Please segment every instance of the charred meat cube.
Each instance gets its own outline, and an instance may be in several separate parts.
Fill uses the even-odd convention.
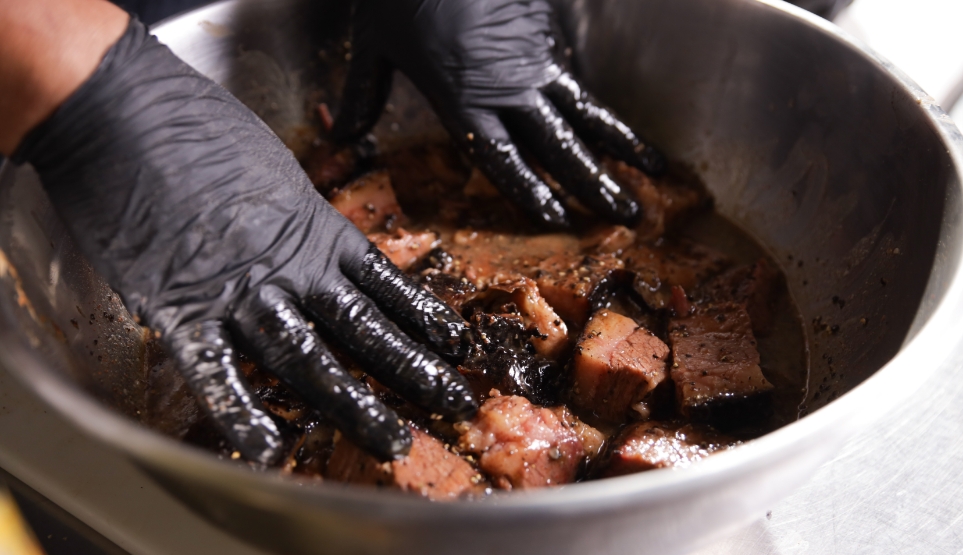
[[[471,316],[472,338],[468,355],[458,369],[467,379],[478,396],[483,399],[492,388],[511,395],[520,395],[540,404],[551,404],[557,399],[561,385],[561,372],[556,364],[537,355],[532,341],[539,333],[526,327],[520,316],[508,315],[496,315],[477,312]]]
[[[726,449],[737,443],[734,439],[717,433],[705,426],[686,424],[651,421],[631,425],[624,429],[613,442],[606,456],[601,475],[607,477],[624,475],[658,468],[685,467],[717,451]]]
[[[441,272],[425,273],[420,280],[434,294],[456,311],[461,312],[464,305],[474,299],[479,294],[474,285],[465,278]]]
[[[690,316],[672,318],[668,327],[673,360],[671,376],[676,386],[676,394],[680,410],[683,416],[694,421],[707,422],[722,428],[736,427],[761,420],[769,410],[770,394],[773,387],[763,374],[759,365],[760,359],[748,314],[742,305],[731,303],[696,309]]]
[[[603,164],[606,170],[616,181],[630,189],[638,199],[644,208],[642,218],[636,229],[641,239],[653,239],[678,226],[691,214],[711,206],[711,197],[698,179],[677,168],[670,168],[670,172],[665,176],[660,178],[649,177],[636,168],[617,160],[605,157]]]
[[[491,284],[513,280],[521,276],[531,277],[541,262],[553,256],[561,256],[576,260],[581,258],[578,238],[568,234],[512,235],[464,229],[455,232],[446,247],[453,258],[452,271],[465,277],[479,288],[485,288]]]
[[[390,233],[370,233],[367,238],[373,243],[397,266],[405,272],[422,258],[434,249],[438,239],[436,234],[428,231],[411,233],[399,227]]]
[[[609,421],[622,422],[633,408],[645,418],[651,411],[649,395],[668,377],[667,361],[669,348],[648,330],[640,326],[633,320],[609,310],[603,310],[596,313],[587,324],[577,345],[573,362],[574,378],[573,401],[579,407]]]
[[[771,331],[773,323],[773,305],[775,301],[781,276],[780,272],[764,259],[760,259],[751,265],[737,267],[727,271],[706,283],[698,295],[703,302],[733,302],[745,305],[752,324],[753,333],[759,337],[767,336]]]
[[[625,266],[622,261],[611,255],[583,255],[575,257],[563,254],[550,257],[539,264],[535,279],[541,294],[558,315],[578,328],[582,327],[588,319],[594,306],[614,285],[614,274]]]
[[[687,291],[693,291],[699,285],[720,272],[730,263],[725,255],[706,246],[690,241],[677,242],[666,242],[658,245],[640,244],[625,250],[620,257],[624,262],[626,270],[633,275],[633,288],[649,307],[657,310],[669,307],[672,302],[672,286],[678,286]]]
[[[332,206],[359,228],[364,234],[391,227],[401,216],[402,212],[392,188],[388,172],[384,171],[377,171],[365,175],[353,181],[343,188],[334,191],[329,200]]]
[[[472,421],[458,424],[461,433],[459,444],[460,450],[478,455],[480,468],[492,479],[492,484],[501,489],[526,489],[564,484],[574,481],[582,465],[598,446],[601,437],[599,433],[592,434],[584,424],[579,433],[575,418],[563,408],[553,410],[532,405],[527,399],[516,396],[497,396],[486,401]]]
[[[439,440],[416,428],[411,426],[413,440],[411,450],[403,459],[387,462],[381,462],[342,437],[337,443],[327,465],[326,478],[342,482],[374,485],[398,489],[420,495],[436,501],[457,499],[462,496],[481,492],[483,479],[467,461],[447,450]]]
[[[549,304],[541,295],[535,282],[527,278],[520,278],[514,281],[495,284],[489,288],[489,292],[503,292],[508,294],[511,302],[527,328],[536,332],[531,341],[537,353],[547,358],[556,359],[566,347],[568,342],[568,331],[565,324]]]

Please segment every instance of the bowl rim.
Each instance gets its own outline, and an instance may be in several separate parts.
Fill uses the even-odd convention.
[[[10,299],[0,299],[0,361],[10,372],[75,425],[105,443],[131,456],[140,465],[190,478],[265,506],[294,502],[335,507],[340,511],[388,512],[403,519],[461,519],[468,512],[475,518],[505,520],[534,515],[609,511],[622,506],[656,503],[663,498],[698,489],[736,470],[767,466],[792,444],[818,441],[819,431],[831,426],[847,426],[851,434],[873,421],[912,393],[948,356],[963,335],[963,319],[957,317],[963,310],[963,273],[957,265],[942,292],[932,296],[933,276],[923,296],[929,295],[939,304],[927,318],[918,315],[899,352],[869,378],[833,401],[798,420],[733,449],[716,454],[685,469],[660,469],[626,476],[524,492],[500,493],[473,502],[434,503],[408,494],[327,482],[304,486],[305,481],[271,472],[257,472],[238,462],[220,459],[209,452],[153,431],[100,404],[87,393],[61,379],[47,367],[22,335],[11,314]],[[912,79],[866,45],[833,24],[781,0],[751,0],[783,13],[849,47],[885,73],[902,93],[910,95],[921,108],[930,127],[943,141],[954,167],[958,189],[963,181],[963,136],[946,113]],[[224,8],[237,0],[224,0],[163,20],[151,28],[157,32],[185,17],[200,17]],[[12,162],[0,160],[0,177],[13,170]],[[963,239],[951,254],[963,262]],[[949,248],[944,240],[947,206],[939,248]],[[901,379],[908,370],[914,372],[914,380]],[[958,341],[940,341],[949,336]],[[955,233],[963,236],[963,227]]]

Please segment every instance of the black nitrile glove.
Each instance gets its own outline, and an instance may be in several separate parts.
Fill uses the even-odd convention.
[[[463,355],[463,319],[408,278],[316,192],[290,152],[254,114],[223,89],[187,66],[147,33],[143,25],[133,20],[124,36],[111,48],[95,73],[45,122],[32,131],[19,147],[15,160],[34,164],[53,203],[91,263],[121,295],[129,310],[162,334],[163,343],[175,357],[188,383],[232,443],[249,460],[270,463],[282,455],[278,430],[240,374],[233,340],[244,342],[265,367],[282,379],[353,441],[386,460],[408,453],[411,435],[402,421],[337,364],[309,323],[338,344],[379,381],[418,406],[449,419],[471,418],[476,408],[466,381],[440,358],[405,335],[393,321],[454,361]]]
[[[359,139],[378,121],[389,92],[393,68],[404,72],[428,98],[447,130],[490,181],[536,220],[550,227],[565,227],[568,223],[567,212],[548,186],[524,163],[513,138],[526,148],[562,186],[593,211],[614,222],[631,223],[641,213],[636,200],[606,174],[580,140],[580,136],[649,173],[661,172],[665,160],[653,149],[643,144],[627,126],[595,101],[553,58],[554,39],[551,34],[551,7],[543,0],[355,0],[351,66],[332,133],[336,141],[347,142]]]

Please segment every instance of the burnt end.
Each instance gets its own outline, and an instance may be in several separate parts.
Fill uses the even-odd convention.
[[[748,314],[742,305],[730,303],[696,309],[690,316],[672,318],[668,327],[673,360],[671,376],[676,386],[676,394],[681,414],[692,421],[710,423],[721,429],[732,429],[763,421],[771,412],[771,393],[773,386],[764,376],[759,365],[760,359]]]
[[[665,176],[655,178],[648,176],[638,169],[621,161],[604,156],[603,161],[604,168],[616,181],[630,189],[643,206],[643,213],[636,230],[640,239],[653,239],[662,235],[667,231],[677,228],[695,214],[711,208],[713,203],[712,198],[697,176],[690,169],[671,163]]]
[[[657,387],[668,378],[667,360],[670,349],[648,330],[640,326],[633,320],[609,310],[603,310],[596,313],[589,321],[576,347],[573,362],[574,383],[572,399],[576,406],[608,421],[622,422],[634,411],[636,417],[649,418],[656,403],[653,394]]]
[[[534,277],[539,291],[556,313],[576,328],[582,328],[593,310],[603,304],[605,299],[616,287],[619,280],[618,273],[624,266],[621,260],[611,255],[584,255],[576,257],[565,255],[557,255],[549,258],[540,263]]]
[[[625,250],[621,255],[625,268],[632,276],[632,289],[650,308],[657,310],[669,308],[673,303],[673,287],[679,287],[686,291],[693,291],[700,285],[719,273],[729,265],[729,260],[725,255],[706,246],[690,241],[676,241],[657,244],[640,244]]]
[[[325,477],[331,480],[348,483],[365,484],[397,489],[423,496],[435,501],[453,500],[468,495],[482,493],[484,480],[467,461],[446,449],[440,441],[415,427],[411,427],[413,441],[411,451],[404,459],[388,462],[380,462],[375,458],[343,438],[338,441],[328,462]]]
[[[561,371],[555,363],[537,355],[531,340],[538,336],[537,331],[526,328],[520,317],[476,313],[471,317],[472,337],[469,354],[458,370],[465,376],[480,399],[487,397],[492,388],[506,394],[523,396],[539,404],[553,404],[557,401],[561,388]]]
[[[558,485],[573,482],[588,460],[596,455],[603,445],[604,437],[601,433],[579,421],[565,407],[545,408],[532,405],[527,399],[516,396],[499,396],[487,400],[472,421],[459,424],[461,431],[460,450],[478,455],[480,469],[492,479],[492,485],[502,489],[525,489]]]
[[[535,333],[531,339],[537,354],[556,361],[568,346],[568,330],[566,325],[541,295],[535,282],[528,278],[519,278],[512,281],[493,284],[486,292],[486,296],[496,297],[495,302],[498,302],[497,297],[501,297],[502,304],[501,309],[489,310],[496,313],[507,312],[518,314],[527,328]]]
[[[465,305],[475,299],[478,294],[477,288],[465,278],[442,272],[427,272],[421,275],[420,281],[435,295],[453,309],[461,313]]]
[[[676,422],[661,422],[652,421],[630,425],[625,428],[612,443],[601,465],[600,477],[618,476],[660,468],[685,467],[718,451],[726,449],[738,443],[734,438],[719,434],[707,426],[703,426]]]
[[[753,333],[758,337],[765,337],[772,331],[774,307],[783,275],[763,258],[753,264],[742,266],[728,270],[705,284],[696,295],[702,303],[714,303],[733,302],[745,305],[751,321]]]

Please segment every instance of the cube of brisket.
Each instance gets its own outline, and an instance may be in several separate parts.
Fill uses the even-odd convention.
[[[601,434],[584,424],[576,425],[577,419],[563,407],[552,409],[535,406],[525,398],[516,396],[494,396],[486,401],[472,421],[459,424],[459,446],[463,452],[470,452],[479,456],[479,466],[492,480],[493,485],[502,489],[526,489],[564,484],[574,481],[583,463],[596,452],[601,441]]]
[[[409,454],[401,460],[382,462],[343,438],[337,442],[328,463],[325,477],[336,481],[393,488],[417,494],[435,501],[456,499],[462,496],[482,492],[483,479],[471,465],[459,456],[447,450],[439,440],[416,428],[411,426],[413,441]]]
[[[704,302],[733,302],[745,305],[752,324],[753,333],[758,337],[765,337],[770,333],[773,323],[773,305],[776,301],[777,289],[782,274],[765,259],[759,259],[755,264],[733,268],[707,282],[698,295]]]
[[[495,389],[507,394],[523,396],[539,404],[555,404],[561,389],[562,373],[555,362],[536,355],[532,342],[539,332],[526,327],[520,316],[513,314],[490,314],[476,311],[470,319],[471,329],[468,354],[457,369],[466,378],[480,401],[488,397],[491,390]]]
[[[723,254],[707,246],[690,241],[682,241],[675,244],[656,245],[652,244],[639,244],[625,250],[620,257],[624,262],[626,270],[633,274],[633,288],[649,307],[656,310],[668,308],[672,302],[672,286],[678,286],[687,291],[693,291],[698,286],[724,269],[729,263],[728,258]]]
[[[708,427],[688,424],[649,421],[628,426],[613,442],[607,454],[601,474],[604,477],[619,476],[658,468],[685,467],[717,451],[726,449],[737,443],[734,439],[717,433]]]
[[[686,220],[689,215],[711,206],[712,198],[697,176],[681,168],[672,167],[666,176],[653,178],[646,175],[638,169],[618,160],[605,157],[602,161],[606,171],[618,182],[631,190],[643,206],[643,214],[636,229],[641,239],[653,239],[678,226]]]
[[[465,278],[443,272],[426,273],[421,276],[421,282],[434,294],[456,311],[461,312],[464,305],[472,300],[477,296],[478,292],[474,285]]]
[[[509,294],[512,301],[526,326],[537,331],[538,335],[532,338],[532,343],[538,354],[551,359],[557,359],[568,343],[568,331],[566,325],[549,304],[541,295],[535,282],[527,278],[520,278],[513,281],[492,285],[489,290],[501,291]]]
[[[368,234],[368,239],[373,243],[397,266],[402,270],[406,271],[435,248],[438,241],[437,235],[433,232],[428,231],[411,233],[399,227],[392,232],[386,233],[381,232]]]
[[[574,256],[566,254],[549,257],[539,264],[535,279],[541,294],[558,315],[578,328],[583,326],[591,314],[594,300],[608,290],[608,286],[612,285],[613,273],[625,267],[620,259],[608,254]]]
[[[760,359],[748,314],[744,306],[734,303],[697,308],[690,316],[671,318],[668,331],[673,360],[671,376],[676,386],[676,394],[681,414],[691,420],[710,423],[723,428],[737,427],[762,420],[769,411],[770,394],[773,387],[763,374],[759,365]]]
[[[587,324],[577,345],[573,362],[574,374],[573,400],[578,407],[587,410],[608,421],[619,422],[625,420],[633,406],[641,404],[639,413],[648,415],[647,397],[668,377],[667,360],[669,348],[648,330],[640,326],[633,320],[609,310],[603,310],[594,314]]]
[[[367,174],[353,181],[343,188],[334,192],[329,200],[331,205],[358,227],[363,233],[369,233],[386,227],[386,225],[398,219],[402,213],[391,184],[387,170]]]

